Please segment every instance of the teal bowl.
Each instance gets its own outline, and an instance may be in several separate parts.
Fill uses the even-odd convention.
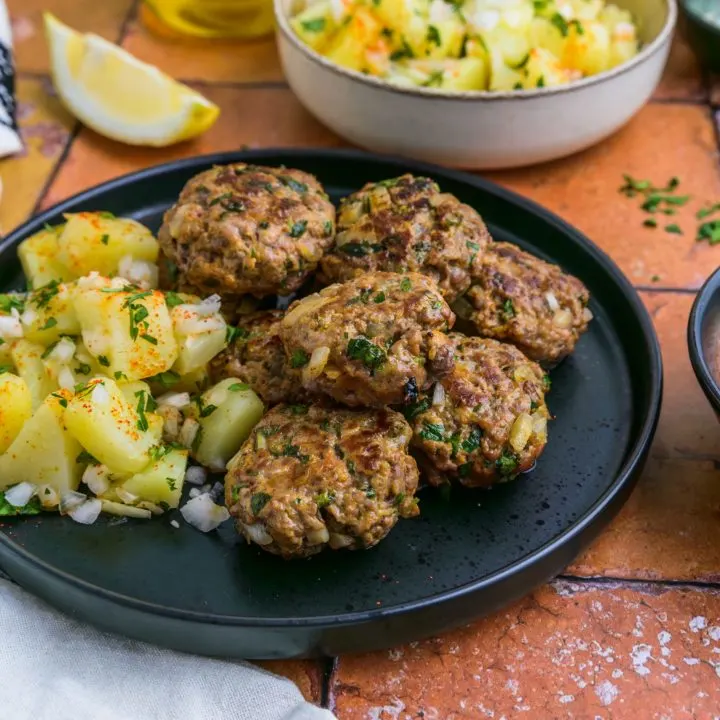
[[[691,46],[698,56],[705,67],[714,72],[720,73],[720,2],[716,0],[681,0],[680,5],[685,27],[685,32]]]

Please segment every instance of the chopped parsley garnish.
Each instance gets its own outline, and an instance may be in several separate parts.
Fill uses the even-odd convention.
[[[215,198],[209,202],[209,207],[212,207],[223,202],[224,201],[232,198],[232,192],[226,192]]]
[[[404,292],[408,292],[412,288],[412,284],[409,278],[406,277],[401,281],[400,286],[400,290]]]
[[[382,349],[363,336],[351,339],[348,343],[346,353],[349,358],[360,361],[365,367],[372,371],[376,370],[379,367],[387,360],[387,355]]]
[[[93,455],[83,449],[76,458],[75,462],[78,464],[83,464],[92,465],[96,466],[101,464]]]
[[[254,493],[251,497],[250,504],[253,515],[257,516],[267,504],[271,499],[271,495],[263,492]]]
[[[376,492],[374,488],[371,487],[366,490],[365,494],[366,498],[371,499],[375,499],[376,497]]]
[[[143,330],[142,339],[152,342],[154,340],[157,345],[157,341],[146,333],[149,326],[147,319],[149,316],[149,311],[145,306],[139,303],[139,301],[153,294],[152,290],[134,294],[126,299],[122,307],[129,310],[129,332],[130,336],[133,341],[137,340],[140,335],[141,328]]]
[[[243,328],[237,327],[227,326],[226,333],[226,341],[229,345],[234,342],[238,339],[247,339],[250,335],[249,331]]]
[[[428,410],[432,404],[429,398],[425,397],[417,402],[407,405],[401,410],[407,420],[411,420]]]
[[[288,176],[279,176],[278,179],[285,185],[289,187],[295,191],[299,193],[306,193],[308,190],[308,186],[304,183],[298,181]]]
[[[0,311],[7,314],[11,313],[13,309],[17,310],[19,312],[23,312],[24,308],[24,302],[21,298],[17,298],[9,295],[0,295]]]
[[[166,480],[168,487],[171,491],[175,491],[177,486],[177,481],[175,478],[167,477]]]
[[[545,82],[544,75],[541,75],[538,79],[536,83],[536,88],[541,88],[545,87]]]
[[[661,279],[659,275],[653,275],[651,278],[651,282],[656,283],[654,282],[659,282]]]
[[[99,217],[100,217],[104,219],[115,219],[116,216],[111,212],[109,211],[102,211],[98,212]]]
[[[171,309],[180,305],[184,304],[184,300],[176,293],[172,291],[165,292],[165,300],[167,307]]]
[[[382,187],[388,189],[396,186],[399,182],[401,178],[397,177],[396,178],[392,178],[379,181],[376,184],[377,187]]]
[[[17,507],[9,503],[5,498],[5,493],[0,490],[0,516],[34,515],[40,514],[42,508],[39,500],[37,497],[33,497],[25,506]]]
[[[200,418],[204,418],[208,417],[217,410],[217,405],[210,404],[201,408],[199,415],[200,415]]]
[[[390,60],[394,62],[406,58],[411,59],[415,57],[414,53],[411,47],[405,38],[402,38],[402,42],[401,47],[393,52],[390,56]]]
[[[442,424],[428,423],[424,423],[423,428],[419,433],[419,436],[424,439],[435,442],[445,442],[444,431],[444,427]]]
[[[247,390],[251,387],[245,383],[234,383],[227,388],[231,392],[238,392]]]
[[[290,226],[289,233],[290,237],[294,238],[298,238],[302,236],[305,232],[308,224],[306,220],[303,220],[292,223]]]
[[[181,380],[181,376],[173,370],[169,370],[164,372],[163,372],[149,378],[149,382],[157,382],[165,388],[173,387],[176,384]]]
[[[60,282],[56,281],[51,281],[51,282],[39,288],[33,292],[31,298],[32,302],[37,309],[42,309],[48,306],[52,299],[58,295]]]
[[[80,362],[77,366],[75,371],[81,375],[89,375],[91,371],[91,367],[89,364]]]
[[[563,37],[567,37],[569,31],[569,27],[568,23],[564,17],[558,12],[551,15],[550,21],[559,31]]]
[[[148,451],[150,458],[154,463],[166,456],[172,451],[173,447],[170,445],[153,445]]]
[[[462,442],[461,446],[464,451],[469,454],[473,452],[479,448],[482,435],[482,429],[476,426],[471,429],[471,430],[466,440]]]
[[[373,299],[374,304],[379,304],[385,301],[386,297],[384,293],[385,292],[379,291]]]
[[[353,305],[359,303],[368,304],[372,291],[371,289],[362,289],[356,297],[351,299],[347,304],[348,306]]]
[[[156,338],[145,333],[141,335],[140,334],[140,339],[144,340],[149,343],[155,345],[159,344]]]
[[[584,35],[584,28],[580,21],[575,19],[568,21],[568,25],[574,27],[578,35]]]
[[[109,367],[111,363],[107,356],[103,355],[99,355],[101,356],[98,356],[98,361],[101,366],[105,367]]]
[[[287,457],[292,457],[297,459],[303,463],[307,463],[309,460],[309,456],[300,452],[300,447],[291,443],[288,443],[282,450],[279,455]]]
[[[44,351],[41,355],[41,359],[47,359],[51,354],[60,341],[58,340],[49,345]]]
[[[393,501],[394,506],[398,507],[399,506],[404,502],[405,498],[405,493],[400,492],[402,493],[397,494]]]
[[[516,313],[512,300],[508,298],[503,303],[501,307],[500,314],[502,319],[506,322],[510,320],[515,317]]]
[[[654,218],[648,218],[643,222],[643,226],[653,228],[657,227],[657,220]]]
[[[720,243],[720,220],[715,220],[713,221],[708,221],[700,225],[697,232],[696,239],[698,241],[707,241],[711,246]]]
[[[115,371],[114,373],[114,377],[116,381],[119,381],[123,379],[127,379],[127,376],[121,371]]]
[[[703,219],[719,211],[720,211],[720,203],[716,203],[708,207],[702,208],[696,212],[696,219]]]
[[[100,239],[101,243],[106,246],[108,245],[110,238],[109,234],[103,234]]]
[[[9,365],[0,365],[0,375],[13,371],[13,367]]]
[[[420,85],[423,87],[441,87],[443,83],[444,77],[444,70],[437,70],[430,73],[425,81]]]
[[[332,234],[333,227],[333,223],[330,221],[326,221],[324,224],[324,231],[326,235],[328,235]]]
[[[325,18],[322,17],[300,22],[302,27],[306,32],[321,32],[325,27],[326,22]]]
[[[440,33],[438,29],[435,25],[429,25],[427,31],[427,37],[426,39],[428,44],[434,44],[439,47],[442,43],[441,37]]]
[[[306,415],[309,409],[308,405],[302,404],[295,404],[287,406],[291,415],[297,416]]]
[[[550,391],[552,383],[549,374],[544,374],[542,380],[543,384],[543,388],[546,392]]]
[[[529,53],[528,53],[515,65],[510,65],[511,69],[519,70],[523,68],[527,65],[528,62],[530,57]]]
[[[135,393],[135,395],[138,399],[136,410],[138,417],[137,423],[137,428],[145,433],[149,428],[149,424],[145,414],[147,407],[147,393],[141,390]]]
[[[673,234],[677,234],[682,235],[683,233],[681,228],[676,224],[670,224],[666,226],[665,227],[665,231],[668,233]]]
[[[314,498],[319,510],[331,504],[335,499],[335,494],[331,491],[324,491]]]
[[[310,357],[304,350],[300,349],[296,349],[292,354],[290,360],[290,364],[292,368],[298,368],[303,367],[309,363]]]
[[[349,242],[351,243],[346,243],[337,247],[338,251],[353,257],[362,257],[373,253],[380,252],[385,248],[382,244],[367,244],[355,242]]]
[[[68,407],[68,402],[66,398],[61,395],[57,393],[51,393],[51,396],[57,398],[61,407],[66,408]]]
[[[496,462],[496,467],[499,473],[503,477],[508,477],[514,475],[519,463],[517,457],[508,451],[504,451],[500,458]]]
[[[49,317],[46,322],[39,330],[46,330],[50,329],[58,325],[56,318],[52,317]]]

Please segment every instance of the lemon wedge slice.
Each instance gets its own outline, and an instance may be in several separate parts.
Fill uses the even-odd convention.
[[[219,108],[189,87],[177,82],[154,67],[142,62],[119,47],[94,34],[81,34],[66,26],[49,13],[44,13],[44,22],[49,45],[53,78],[58,94],[71,112],[85,124],[102,135],[134,145],[164,146],[196,136],[209,128],[219,115]]]

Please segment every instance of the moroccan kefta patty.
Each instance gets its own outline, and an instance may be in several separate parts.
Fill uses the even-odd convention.
[[[266,167],[237,163],[232,165],[215,167],[194,177],[186,184],[177,201],[165,214],[158,239],[165,256],[174,263],[188,284],[204,294],[219,293],[222,297],[248,293],[260,297],[274,294],[287,295],[299,288],[332,243],[334,235],[335,210],[319,182],[311,175],[299,170]]]
[[[492,244],[482,256],[479,268],[466,297],[471,307],[467,309],[467,314],[480,335],[511,343],[516,346],[532,359],[550,368],[572,352],[581,334],[586,330],[592,315],[587,306],[590,298],[588,290],[580,280],[566,273],[558,266],[541,260],[511,244],[498,242]]]
[[[394,179],[368,184],[342,201],[339,211],[335,244],[321,261],[321,278],[329,282],[343,282],[365,273],[380,270],[398,272],[420,272],[434,279],[447,301],[451,302],[470,287],[472,269],[491,238],[483,221],[476,211],[449,193],[441,193],[437,184],[429,179],[408,174]]]
[[[241,318],[239,325],[232,332],[232,339],[228,347],[214,358],[210,364],[210,372],[213,383],[229,377],[235,377],[250,385],[267,405],[272,405],[282,402],[294,402],[302,398],[304,393],[300,380],[300,372],[286,356],[282,343],[278,334],[279,322],[285,314],[279,310],[258,311]]]
[[[550,385],[549,378],[538,365],[513,346],[492,340],[452,333],[449,338],[454,354],[454,367],[429,393],[421,395],[415,403],[404,408],[403,412],[413,426],[413,447],[420,451],[420,462],[432,484],[442,484],[452,478],[469,487],[487,487],[498,481],[505,481],[532,467],[547,443],[547,420],[549,416],[544,397]]]
[[[288,558],[309,556],[327,548],[367,549],[384,538],[400,518],[418,515],[418,505],[414,496],[418,483],[417,465],[407,451],[412,429],[400,414],[389,409],[371,410],[354,410],[302,405],[280,405],[267,413],[229,465],[225,483],[227,507],[237,523],[237,529],[248,541],[256,543],[268,551]]]
[[[403,403],[408,397],[414,399],[418,389],[425,388],[433,376],[446,372],[451,361],[445,332],[453,325],[455,317],[430,277],[414,273],[400,274],[374,271],[343,284],[335,284],[292,304],[280,324],[280,333],[286,352],[292,363],[302,367],[302,382],[307,391],[328,395],[344,405],[375,407]]]

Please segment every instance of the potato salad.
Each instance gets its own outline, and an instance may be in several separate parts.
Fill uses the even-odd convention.
[[[0,295],[0,515],[36,514],[43,510],[58,511],[82,523],[93,523],[101,512],[144,519],[178,507],[185,481],[202,486],[209,472],[222,472],[263,414],[263,403],[249,386],[231,378],[211,385],[207,372],[208,363],[227,346],[235,331],[222,316],[220,299],[158,290],[158,243],[148,229],[134,220],[118,218],[107,212],[86,212],[68,215],[64,224],[47,228],[21,243],[19,254],[30,291]],[[205,493],[182,508],[184,517],[209,530],[229,515]]]
[[[450,91],[513,91],[558,86],[611,69],[636,55],[639,47],[637,29],[629,12],[602,0],[304,0],[290,24],[303,42],[338,65],[383,79],[396,85]]]

